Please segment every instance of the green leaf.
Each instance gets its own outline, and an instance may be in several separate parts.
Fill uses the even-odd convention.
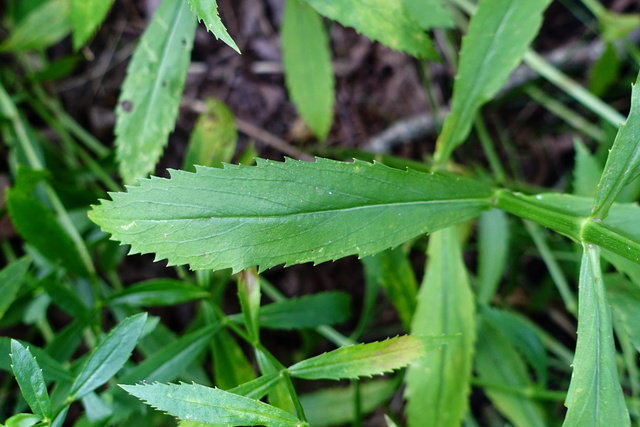
[[[24,398],[32,410],[34,414],[50,419],[52,416],[51,404],[45,381],[40,366],[29,350],[17,341],[12,339],[11,342],[11,352],[12,368],[21,391]]]
[[[125,183],[132,183],[136,177],[143,177],[152,172],[167,141],[169,133],[174,127],[189,65],[196,25],[196,20],[186,1],[164,0],[161,4],[141,38],[128,68],[116,111],[117,119],[115,130],[117,154],[120,174]]]
[[[184,170],[195,171],[194,165],[200,165],[214,167],[222,167],[223,162],[229,162],[235,153],[237,138],[237,130],[234,115],[226,104],[210,97],[206,102],[206,111],[198,117],[194,128],[190,136],[189,143],[183,166]]]
[[[214,34],[216,38],[220,39],[237,52],[240,53],[240,51],[236,44],[228,33],[218,14],[217,0],[189,0],[190,5],[196,12],[199,21],[203,22],[208,30]]]
[[[175,380],[194,360],[200,356],[210,342],[213,335],[217,333],[221,327],[220,323],[201,328],[182,337],[169,344],[159,351],[151,356],[135,367],[127,371],[118,381],[122,383],[133,383],[139,381],[158,381],[162,382]]]
[[[0,46],[0,52],[12,51],[13,52],[24,52],[30,50],[43,50],[63,39],[71,30],[69,17],[70,13],[70,0],[49,0],[30,12],[17,26],[13,28],[9,35]]]
[[[460,424],[467,410],[470,385],[475,334],[475,306],[466,268],[462,256],[461,245],[456,227],[450,227],[432,234],[429,239],[427,268],[423,282],[418,295],[418,302],[412,325],[411,333],[415,336],[455,336],[449,343],[437,351],[429,352],[409,367],[405,375],[408,423],[411,427],[451,426]]]
[[[260,328],[259,321],[261,298],[261,289],[259,277],[255,268],[251,268],[241,272],[238,276],[237,283],[239,299],[245,326],[251,340],[255,342],[259,342],[259,332]]]
[[[435,28],[452,28],[456,26],[450,10],[445,5],[445,0],[403,0],[405,8],[409,16],[413,18],[418,23],[422,29],[427,30]]]
[[[217,387],[227,390],[252,380],[256,377],[253,367],[247,358],[239,344],[230,334],[226,329],[221,329],[213,338],[211,342],[211,346],[214,363],[213,367],[215,383]],[[260,398],[263,396],[249,396],[253,398]],[[244,394],[233,390],[238,394]]]
[[[12,222],[25,241],[37,249],[40,253],[54,264],[60,265],[72,273],[86,278],[89,274],[76,245],[60,224],[54,214],[41,203],[18,189],[13,188],[6,191],[7,205]]]
[[[103,341],[98,345],[88,358],[86,363],[76,378],[69,393],[74,399],[78,399],[105,383],[120,370],[129,357],[134,348],[141,333],[147,317],[147,313],[141,313],[123,320],[120,324],[113,328]]]
[[[76,51],[85,44],[95,33],[106,17],[113,3],[113,0],[71,0],[71,24],[73,31],[73,47]]]
[[[423,355],[424,347],[419,339],[409,336],[401,336],[378,342],[342,347],[327,353],[301,361],[288,368],[290,375],[294,377],[306,379],[334,379],[357,378],[365,376],[380,375],[406,366],[413,361]]]
[[[316,427],[328,427],[348,424],[352,422],[356,413],[356,391],[354,386],[349,387],[331,388],[322,389],[316,392],[300,395],[300,401],[311,426]],[[397,387],[397,382],[390,380],[376,380],[358,384],[361,403],[360,411],[364,414],[369,413],[390,399]]]
[[[331,127],[334,107],[334,78],[331,63],[331,55],[329,47],[329,39],[320,16],[307,4],[300,0],[287,0],[284,15],[281,32],[283,61],[286,85],[291,97],[302,117],[312,130],[319,140],[325,140]]]
[[[415,310],[418,287],[414,272],[407,255],[400,249],[396,248],[397,249],[384,251],[372,257],[367,257],[362,259],[367,280],[375,281],[385,290],[388,297],[398,312],[400,318],[405,329],[409,331],[413,315]]]
[[[261,425],[268,427],[298,427],[307,425],[289,413],[256,400],[220,390],[195,384],[165,384],[157,383],[153,384],[131,386],[125,385],[119,385],[126,391],[144,401],[149,405],[176,417],[182,420],[238,426]]]
[[[416,57],[437,60],[438,56],[431,40],[415,21],[408,16],[401,1],[373,0],[353,0],[346,2],[342,0],[305,0],[319,13],[348,27],[352,27],[360,33],[393,49],[403,51]]]
[[[112,305],[151,306],[162,306],[179,304],[199,299],[207,298],[210,294],[203,289],[187,283],[178,280],[168,279],[154,279],[147,281],[129,286],[123,290],[114,294],[108,298],[107,304]]]
[[[0,295],[3,295],[0,299],[0,319],[2,318],[15,299],[22,284],[31,262],[30,257],[23,257],[0,270]]]
[[[446,119],[436,144],[435,162],[443,164],[448,161],[454,149],[464,141],[470,130],[477,110],[494,96],[506,82],[510,74],[520,62],[525,52],[537,33],[542,21],[542,14],[549,2],[548,0],[481,0],[475,13],[471,18],[468,31],[463,40],[458,73],[455,80],[450,113]]]
[[[324,325],[332,325],[344,322],[349,316],[350,296],[342,292],[330,291],[281,301],[263,306],[260,310],[260,327],[273,329],[294,330],[309,328],[313,328]]]
[[[260,399],[266,395],[270,390],[282,380],[282,376],[277,372],[261,376],[248,381],[233,388],[229,392],[254,399]]]
[[[494,319],[490,317],[486,320],[481,313],[482,320],[479,328],[476,348],[477,352],[475,360],[477,372],[480,380],[487,383],[497,385],[494,389],[488,385],[483,388],[490,399],[505,417],[517,427],[543,427],[547,425],[541,406],[535,401],[512,392],[498,387],[511,387],[523,390],[532,389],[532,382],[527,373],[527,367],[508,338],[502,331],[502,325],[493,323]],[[491,313],[491,309],[487,308],[483,312]]]
[[[506,214],[502,210],[493,209],[493,210],[481,213],[478,230],[478,260],[477,299],[480,304],[489,304],[494,296],[505,270],[509,253],[509,241],[510,237],[509,224]]]
[[[43,418],[39,415],[29,414],[17,414],[12,416],[5,421],[5,427],[30,427],[35,425],[40,422]]]
[[[635,84],[632,88],[631,107],[627,120],[620,127],[609,155],[597,189],[591,216],[597,219],[603,219],[607,216],[609,209],[624,186],[640,174],[640,90],[638,86],[640,79],[640,74]]]
[[[315,163],[289,160],[283,163],[259,160],[257,167],[227,165],[222,169],[198,167],[197,174],[172,170],[172,179],[153,178],[141,181],[141,187],[129,187],[129,193],[111,193],[112,201],[104,201],[90,212],[90,217],[116,239],[132,245],[132,253],[156,252],[158,259],[167,258],[171,265],[188,263],[193,269],[219,269],[231,267],[236,271],[257,265],[264,269],[283,263],[288,265],[312,261],[317,263],[353,254],[370,255],[400,244],[412,237],[473,218],[489,205],[491,191],[483,185],[452,175],[395,170],[378,163],[371,164],[360,161],[347,163],[318,158]]]
[[[510,344],[520,353],[533,368],[536,374],[539,383],[545,384],[547,380],[548,370],[548,363],[546,350],[542,341],[537,332],[523,316],[518,313],[487,307],[482,311],[482,320],[494,328],[500,329],[500,333],[509,340]],[[489,381],[494,382],[489,377]]]
[[[640,323],[636,320],[640,318],[640,288],[630,283],[618,274],[605,276],[605,279],[607,299],[611,305],[614,316],[620,323],[629,336],[632,343],[638,352],[640,352]]]
[[[37,359],[39,364],[43,369],[46,382],[47,381],[55,381],[66,382],[74,380],[67,368],[66,368],[50,356],[43,350],[28,343],[20,342],[24,346],[29,346],[31,352]],[[11,339],[7,337],[0,337],[0,368],[6,371],[10,371],[11,360],[9,355],[11,351]]]
[[[583,243],[583,254],[580,271],[579,290],[578,336],[571,380],[565,404],[568,409],[563,426],[630,426],[630,419],[618,377],[615,346],[613,338],[611,318],[600,267],[600,251],[599,247]]]

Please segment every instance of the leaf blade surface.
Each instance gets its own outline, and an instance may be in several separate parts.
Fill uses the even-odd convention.
[[[221,40],[236,51],[237,53],[241,53],[238,47],[227,31],[218,14],[218,6],[216,0],[189,0],[189,2],[196,13],[199,20],[203,22],[208,30],[214,34],[216,38]]]
[[[117,117],[115,132],[116,136],[116,152],[120,174],[125,183],[131,183],[137,177],[143,177],[152,171],[161,154],[170,132],[173,128],[176,119],[187,72],[196,26],[196,20],[187,2],[164,0],[161,4],[139,42],[127,70],[127,76],[124,82],[116,111]]]
[[[35,414],[43,416],[50,419],[52,417],[51,404],[47,388],[41,368],[27,347],[25,347],[18,341],[11,339],[11,353],[12,367],[23,396]]]
[[[289,160],[283,163],[261,160],[256,167],[227,165],[222,169],[200,167],[196,174],[173,170],[171,179],[153,178],[141,181],[141,187],[129,187],[129,193],[111,193],[112,201],[104,201],[90,212],[90,217],[117,240],[132,244],[132,253],[157,253],[157,259],[167,258],[170,264],[189,264],[192,269],[218,269],[231,267],[236,271],[257,265],[264,269],[283,263],[287,265],[311,261],[318,263],[354,254],[366,256],[400,244],[412,237],[473,218],[489,206],[492,193],[488,187],[453,175],[423,173],[393,169],[380,164],[358,161],[348,163],[318,158],[315,163]]]

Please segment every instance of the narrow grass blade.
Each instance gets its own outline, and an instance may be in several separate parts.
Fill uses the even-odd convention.
[[[259,401],[220,390],[195,384],[157,384],[137,385],[133,386],[121,385],[124,390],[151,406],[183,420],[234,426],[262,425],[268,427],[299,427],[307,425],[292,414]]]
[[[448,174],[433,174],[396,170],[377,163],[372,164],[360,161],[347,163],[318,158],[315,163],[289,160],[283,163],[261,160],[256,167],[227,165],[222,169],[199,167],[196,173],[173,171],[171,180],[156,178],[141,181],[141,187],[130,187],[128,193],[111,193],[112,201],[104,201],[90,212],[90,217],[116,239],[132,245],[132,253],[155,252],[158,259],[168,258],[171,265],[188,264],[194,269],[218,269],[230,267],[237,271],[256,265],[263,269],[284,263],[288,265],[311,261],[316,263],[332,260],[352,254],[370,255],[400,244],[413,237],[473,218],[489,206],[492,194],[490,189],[481,184]]]
[[[72,28],[73,40],[73,46],[76,51],[85,44],[95,33],[106,17],[113,3],[113,0],[71,0],[71,10],[70,19]]]
[[[489,304],[494,296],[505,270],[507,262],[510,241],[509,222],[504,211],[495,209],[483,213],[480,217],[478,231],[478,256],[477,299],[480,304]]]
[[[408,16],[401,1],[373,0],[354,0],[347,2],[340,0],[304,0],[322,15],[336,21],[345,26],[352,27],[369,38],[397,50],[403,51],[417,57],[438,60],[438,55],[430,39],[417,23]]]
[[[405,330],[410,331],[411,323],[415,310],[418,287],[414,272],[410,262],[407,256],[400,248],[395,248],[397,249],[384,251],[372,257],[367,257],[362,259],[367,280],[375,281],[384,289],[392,303],[397,310]]]
[[[632,89],[631,108],[627,119],[620,127],[609,155],[597,189],[591,216],[600,220],[606,217],[611,206],[625,185],[640,174],[640,89],[638,85],[640,81],[640,75]]]
[[[199,21],[203,22],[208,30],[215,35],[215,37],[223,41],[237,52],[240,53],[239,48],[228,33],[218,14],[218,6],[216,0],[189,0],[190,5],[196,12]]]
[[[69,393],[74,399],[78,399],[105,383],[119,371],[127,360],[135,347],[147,317],[147,313],[141,313],[126,319],[110,331],[106,338],[101,342],[91,354],[73,384]]]
[[[9,35],[0,45],[0,52],[12,51],[13,52],[24,52],[30,50],[42,50],[56,43],[66,36],[71,30],[69,15],[70,15],[70,0],[51,0],[44,2],[40,2],[40,6],[35,8],[15,27],[10,31]]]
[[[187,1],[163,0],[139,42],[129,66],[116,111],[117,117],[115,132],[116,136],[116,148],[120,174],[125,183],[132,183],[136,177],[143,177],[152,172],[173,127],[176,119],[188,68],[196,25],[196,20]]]
[[[334,96],[334,81],[329,44],[329,39],[320,16],[315,10],[301,0],[287,0],[281,32],[283,61],[286,84],[291,98],[295,104],[302,117],[312,130],[319,140],[325,140],[330,129],[333,118]]]
[[[464,262],[457,229],[450,227],[432,234],[429,242],[427,267],[424,280],[418,294],[418,304],[413,318],[412,331],[413,336],[453,336],[448,344],[437,350],[428,353],[409,367],[405,379],[407,386],[405,393],[407,404],[408,425],[412,427],[451,426],[460,424],[467,410],[470,385],[475,334],[475,306]]]
[[[600,263],[600,247],[583,243],[583,254],[580,272],[579,293],[578,337],[571,381],[565,404],[569,408],[563,426],[630,426],[630,419],[620,384],[616,364],[616,354],[609,306],[606,298]]]
[[[107,304],[112,305],[151,306],[161,306],[181,304],[186,302],[209,297],[210,293],[201,288],[178,280],[168,279],[154,279],[129,286],[123,290],[114,294],[108,298]]]
[[[527,397],[499,388],[508,387],[525,391],[533,388],[533,384],[527,372],[527,367],[507,336],[502,331],[503,324],[494,322],[497,318],[490,316],[485,317],[482,312],[476,349],[477,351],[475,363],[479,378],[485,385],[484,390],[490,399],[505,417],[517,427],[543,427],[547,425],[542,408],[538,403]],[[492,309],[485,308],[487,312]],[[495,388],[490,386],[495,383]]]
[[[0,319],[2,319],[4,315],[14,301],[22,284],[31,262],[30,257],[24,257],[19,260],[12,263],[3,268],[0,272],[0,295],[3,295],[0,299]]]
[[[401,336],[379,342],[343,347],[297,363],[287,369],[293,377],[308,379],[342,379],[349,378],[353,379],[365,376],[380,375],[406,366],[414,360],[423,355],[425,348],[419,340],[410,336]]]
[[[331,291],[286,300],[262,306],[260,310],[260,327],[273,329],[294,330],[312,328],[324,325],[334,325],[345,321],[349,317],[351,297],[344,292]]]
[[[41,368],[29,350],[16,340],[11,340],[11,352],[12,368],[21,391],[24,398],[32,410],[34,414],[43,416],[49,420],[52,416],[51,403]]]
[[[238,135],[234,115],[227,105],[221,101],[211,98],[206,100],[206,111],[199,116],[190,137],[188,147],[183,166],[184,170],[195,171],[194,165],[200,165],[214,167],[222,167],[224,162],[230,162],[235,152]]]
[[[448,161],[454,149],[464,141],[470,130],[476,113],[480,106],[490,100],[506,82],[510,74],[520,62],[528,47],[537,33],[542,21],[542,14],[549,2],[548,0],[484,0],[479,2],[477,9],[470,21],[468,32],[463,40],[458,73],[454,85],[451,110],[444,123],[442,132],[438,138],[435,156],[436,163],[443,165]]]

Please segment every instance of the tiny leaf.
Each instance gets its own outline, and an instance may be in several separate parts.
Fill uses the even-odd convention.
[[[120,174],[125,183],[132,183],[136,177],[144,177],[152,171],[161,154],[175,123],[188,68],[196,25],[196,20],[186,1],[164,0],[161,4],[140,40],[127,69],[127,76],[123,84],[117,109],[116,134],[116,148]]]
[[[50,419],[52,416],[51,405],[47,388],[41,369],[36,360],[28,349],[16,340],[11,340],[11,353],[12,367],[23,396],[34,413]]]
[[[184,162],[183,169],[191,171],[195,171],[194,165],[200,165],[214,167],[222,167],[223,163],[231,161],[236,148],[237,136],[237,130],[234,115],[226,104],[216,99],[211,98],[206,100],[206,111],[199,116],[190,137],[187,151]]]
[[[631,108],[627,119],[620,127],[609,155],[597,189],[592,211],[592,217],[598,219],[604,219],[614,201],[625,185],[640,174],[640,90],[638,86],[640,75],[632,89]]]
[[[378,163],[372,164],[360,161],[349,163],[318,159],[314,163],[289,160],[283,163],[259,160],[257,166],[226,165],[224,169],[199,167],[196,173],[173,171],[171,179],[153,178],[141,181],[141,187],[129,187],[129,193],[111,193],[112,201],[104,201],[90,212],[90,217],[116,239],[132,245],[132,253],[155,252],[158,259],[168,258],[170,264],[189,264],[192,269],[219,269],[231,267],[236,271],[257,265],[264,269],[283,263],[287,265],[311,261],[318,262],[332,260],[352,254],[369,255],[400,244],[413,237],[473,218],[489,206],[492,191],[483,185],[449,174],[433,174],[393,169]]]
[[[301,115],[319,140],[325,140],[330,129],[333,117],[334,95],[334,80],[329,47],[329,40],[321,18],[309,5],[300,0],[287,0],[281,32],[283,61],[286,84],[290,95]]]
[[[110,331],[106,338],[97,346],[78,375],[70,390],[69,394],[76,399],[80,398],[92,391],[106,382],[121,369],[135,347],[144,325],[147,317],[147,313],[141,313],[124,320]]]
[[[95,33],[106,17],[113,3],[113,0],[71,0],[71,24],[73,31],[73,47],[77,50],[85,44]]]
[[[190,5],[196,12],[199,21],[203,22],[208,30],[214,34],[216,38],[220,39],[237,52],[240,53],[239,48],[228,33],[218,14],[218,6],[216,0],[189,0]]]
[[[259,401],[214,388],[207,387],[196,384],[165,384],[158,383],[143,385],[120,385],[124,390],[144,401],[149,405],[176,417],[182,420],[219,424],[230,426],[239,426],[260,425],[268,427],[298,427],[306,425],[290,413]]]
[[[343,347],[297,363],[288,368],[291,376],[306,379],[335,379],[356,378],[364,376],[380,375],[406,366],[414,360],[423,355],[424,348],[420,340],[410,336],[401,336],[378,342]]]
[[[563,426],[630,426],[630,419],[618,376],[610,310],[606,297],[600,264],[600,251],[599,247],[583,243],[583,254],[580,271],[579,290],[578,336],[571,380],[565,404],[568,409]]]
[[[345,26],[352,27],[372,40],[381,42],[387,46],[410,54],[417,57],[438,60],[438,55],[431,40],[418,24],[408,16],[401,1],[375,0],[352,0],[347,2],[342,0],[304,0],[322,15],[336,21]]]

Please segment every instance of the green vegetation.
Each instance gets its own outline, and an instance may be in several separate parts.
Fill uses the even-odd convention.
[[[48,89],[48,84],[68,75],[81,57],[75,54],[52,62],[47,49],[70,35],[74,50],[84,48],[112,8],[110,0],[15,0],[7,2],[0,52],[11,66],[0,65],[0,129],[10,181],[3,208],[17,234],[0,242],[6,266],[0,271],[0,327],[9,332],[0,337],[0,416],[5,426],[176,425],[183,427],[260,425],[280,427],[363,425],[365,417],[378,408],[389,426],[604,426],[640,425],[640,205],[640,90],[637,81],[639,51],[624,38],[640,26],[640,15],[612,13],[595,0],[584,0],[603,46],[588,90],[532,50],[550,1],[544,0],[366,0],[286,0],[282,26],[284,80],[292,101],[320,144],[309,150],[315,161],[252,159],[250,146],[233,165],[237,136],[234,114],[222,101],[207,100],[193,130],[181,170],[172,170],[169,178],[152,177],[178,116],[198,23],[236,51],[240,51],[218,15],[216,0],[163,0],[135,46],[117,104],[114,145],[105,145],[82,128]],[[321,142],[329,135],[335,111],[335,84],[327,25],[334,21],[414,58],[422,70],[443,57],[456,71],[450,104],[433,151],[421,162],[359,152],[354,160],[338,154],[331,159]],[[489,133],[482,108],[496,98],[518,65],[525,62],[540,78],[515,91],[518,99],[534,100],[560,118],[574,136],[575,163],[554,188],[539,187],[518,178],[518,156],[500,157],[508,142]],[[357,254],[367,283],[358,318],[350,331],[342,323],[356,314],[351,295],[333,290],[288,299],[261,274],[275,266],[332,261]],[[173,274],[123,285],[118,268],[127,262],[126,254],[153,253]],[[180,334],[153,312],[155,307],[190,303],[194,314]],[[526,253],[541,259],[549,275],[530,279],[514,258]],[[488,165],[455,163],[455,155],[463,144],[482,152]],[[265,330],[289,331],[286,361],[265,337]],[[604,94],[614,87],[630,100],[626,118],[608,104]],[[398,316],[386,332],[372,331],[372,319],[390,305]],[[509,301],[516,289],[528,281],[538,287],[524,306]],[[414,270],[415,253],[426,253],[425,276],[419,285]],[[223,306],[226,290],[235,285],[237,313]],[[552,314],[562,317],[570,332],[555,333]],[[67,319],[63,328],[49,316],[54,309]],[[552,83],[562,96],[549,96],[543,78]],[[54,138],[36,130],[43,122]],[[389,405],[393,396],[402,397],[402,405]]]

